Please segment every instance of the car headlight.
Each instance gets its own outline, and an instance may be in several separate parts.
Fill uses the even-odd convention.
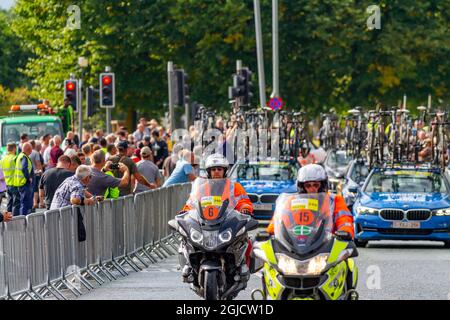
[[[278,263],[278,267],[283,274],[288,275],[320,275],[324,270],[326,268],[329,255],[327,254],[321,254],[308,260],[302,261],[294,259],[286,255],[282,254],[276,254],[277,259]]]
[[[360,215],[378,215],[379,211],[380,210],[372,208],[360,206],[355,209],[356,213]]]
[[[445,208],[441,209],[435,210],[432,212],[434,216],[450,216],[450,208]]]

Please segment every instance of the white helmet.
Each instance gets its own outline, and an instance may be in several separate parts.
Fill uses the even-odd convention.
[[[317,164],[308,164],[308,165],[301,167],[298,172],[297,181],[298,191],[301,193],[307,193],[303,186],[305,182],[319,181],[323,184],[318,192],[328,192],[328,178],[325,169],[321,166]]]
[[[228,169],[229,165],[229,163],[227,159],[221,154],[217,153],[217,154],[210,155],[206,160],[205,165],[205,169],[208,169],[214,167],[223,167],[227,169]]]
[[[224,169],[224,177],[226,176],[228,168],[229,168],[229,163],[227,159],[221,154],[220,155],[219,153],[208,156],[205,162],[205,169],[207,172],[208,178],[212,179],[211,178],[210,169],[214,167],[223,167]]]

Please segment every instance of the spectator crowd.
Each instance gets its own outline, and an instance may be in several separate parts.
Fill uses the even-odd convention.
[[[112,199],[161,187],[165,179],[167,185],[195,180],[195,176],[193,163],[195,159],[191,151],[176,146],[173,151],[169,133],[154,118],[149,122],[141,117],[135,131],[129,132],[122,126],[119,131],[107,135],[100,129],[93,132],[85,132],[81,139],[72,131],[68,131],[65,137],[45,135],[38,140],[30,140],[26,134],[22,134],[19,142],[8,142],[7,153],[0,162],[0,200],[7,198],[7,208],[5,213],[0,216],[0,221],[9,221],[14,216],[31,214],[39,208],[49,210],[56,209],[70,205],[91,205],[104,199]]]

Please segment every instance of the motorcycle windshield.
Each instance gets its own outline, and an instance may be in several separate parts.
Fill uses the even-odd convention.
[[[231,192],[233,182],[229,179],[213,179],[197,178],[193,183],[190,197],[190,201],[197,212],[201,219],[207,222],[213,223],[222,218],[226,212],[235,208],[237,202],[233,192]]]
[[[330,196],[325,193],[320,193],[316,194],[281,194],[277,200],[276,207],[273,218],[275,239],[289,251],[299,255],[305,255],[317,249],[331,240],[333,227],[333,216],[330,206]]]

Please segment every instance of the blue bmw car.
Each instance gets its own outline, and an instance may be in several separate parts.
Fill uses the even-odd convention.
[[[450,246],[450,193],[449,175],[447,171],[443,173],[440,169],[399,167],[384,169],[374,168],[368,177],[362,189],[358,191],[358,195],[353,206],[353,213],[355,217],[355,238],[357,246],[364,246],[371,240],[424,240],[443,241],[446,247]]]
[[[272,218],[275,207],[276,200],[281,193],[294,193],[297,191],[296,178],[298,167],[297,165],[281,161],[260,161],[258,162],[237,162],[230,171],[229,176],[232,180],[238,182],[243,186],[254,206],[254,215],[256,219],[269,220]]]

